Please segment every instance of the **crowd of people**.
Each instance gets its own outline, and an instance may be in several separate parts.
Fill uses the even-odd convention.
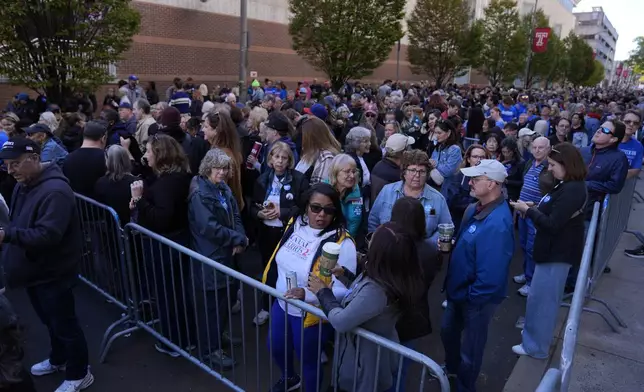
[[[30,369],[34,377],[65,370],[67,379],[56,392],[74,392],[87,388],[94,380],[88,366],[87,345],[74,311],[73,293],[83,238],[75,207],[73,191],[114,208],[122,224],[133,222],[228,267],[237,268],[236,259],[251,246],[258,250],[265,268],[262,281],[286,297],[320,307],[329,319],[324,322],[279,299],[264,297],[253,324],[271,323],[268,341],[274,361],[283,374],[271,391],[293,390],[303,384],[308,392],[318,390],[324,360],[317,353],[332,339],[333,331],[346,332],[360,326],[413,349],[432,329],[427,293],[445,263],[444,310],[440,332],[445,352],[445,369],[461,391],[475,391],[491,318],[507,293],[509,266],[515,254],[515,227],[519,236],[524,273],[514,277],[519,294],[528,298],[522,342],[511,349],[517,354],[541,358],[547,356],[561,298],[574,282],[594,201],[621,191],[626,179],[639,175],[644,151],[640,140],[644,96],[633,92],[593,89],[528,90],[453,86],[438,90],[425,83],[406,85],[387,80],[378,87],[351,82],[334,91],[328,83],[301,83],[292,91],[280,82],[254,80],[248,89],[249,102],[239,102],[239,87],[209,87],[177,78],[161,98],[152,81],[143,90],[134,74],[106,95],[101,110],[86,110],[85,104],[50,103],[39,113],[24,94],[17,94],[0,120],[1,195],[8,201],[10,215],[0,232],[6,286],[11,288],[26,287],[31,303],[51,335],[51,356]],[[163,335],[179,347],[190,345],[188,328],[215,338],[198,356],[203,363],[227,369],[237,365],[220,343],[227,322],[240,300],[225,277],[204,267],[194,271],[179,252],[147,248],[142,251],[154,262],[144,266],[168,283],[153,289]],[[377,356],[375,344],[363,341],[359,350],[348,335],[333,349],[341,351],[337,380],[340,390],[389,391],[399,382],[404,388],[408,362],[399,370],[394,356]],[[196,326],[178,327],[186,303],[167,297],[162,290],[182,291],[178,276],[193,276],[193,287],[204,291],[195,306],[207,309],[205,319],[189,321]],[[0,385],[16,383],[29,378],[19,365],[11,375],[2,367]],[[320,275],[321,259],[328,256],[332,248],[338,263],[327,280]],[[455,228],[451,251],[440,250],[441,226]],[[179,356],[173,348],[160,341],[154,346],[166,355]],[[301,358],[303,374],[296,374],[292,353]],[[363,367],[354,381],[354,362]],[[629,252],[644,257],[644,247]]]

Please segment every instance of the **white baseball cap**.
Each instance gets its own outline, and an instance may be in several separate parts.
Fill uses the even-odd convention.
[[[531,136],[535,134],[536,132],[528,128],[523,128],[519,131],[518,136],[520,138],[524,136]]]
[[[460,169],[465,176],[472,177],[485,176],[492,180],[500,183],[504,182],[507,176],[507,172],[503,164],[496,160],[490,159],[484,159],[476,166],[469,167]]]
[[[412,145],[415,143],[415,139],[413,137],[402,134],[397,133],[390,136],[389,137],[386,142],[385,147],[388,151],[394,153],[404,151],[407,147]]]

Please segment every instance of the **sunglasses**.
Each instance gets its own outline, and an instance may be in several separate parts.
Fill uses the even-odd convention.
[[[367,117],[373,118],[377,116],[376,115],[371,113],[367,113],[366,116]]]
[[[327,215],[335,215],[336,211],[337,210],[333,207],[324,207],[320,205],[316,204],[310,204],[309,207],[310,211],[315,214],[318,214],[323,211]]]
[[[613,131],[606,127],[602,127],[598,129],[604,134],[609,135],[614,135]]]

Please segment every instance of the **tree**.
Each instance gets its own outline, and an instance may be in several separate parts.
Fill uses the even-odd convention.
[[[553,51],[551,51],[552,44],[555,34],[550,35],[546,51],[541,53],[532,53],[527,76],[527,85],[532,86],[535,81],[541,81],[547,78],[552,70],[552,62],[555,57]],[[527,43],[532,43],[533,25],[534,22],[534,27],[549,27],[549,18],[539,9],[535,12],[524,15],[521,22],[521,33],[525,38]],[[525,74],[521,75],[525,78]]]
[[[589,87],[599,85],[597,84],[601,83],[605,76],[605,69],[602,63],[597,60],[593,60],[593,71],[589,77],[580,84],[580,85]]]
[[[629,53],[629,58],[625,63],[633,68],[635,73],[644,73],[644,36],[638,36],[634,41],[632,41],[636,43],[636,48]]]
[[[368,75],[382,64],[388,57],[394,44],[403,37],[402,22],[404,15],[404,0],[356,0],[348,2],[343,0],[289,0],[289,9],[292,15],[289,25],[289,33],[292,38],[294,50],[316,69],[326,74],[334,88],[340,88],[348,79],[358,79]]]
[[[566,63],[565,76],[566,80],[576,86],[583,85],[592,75],[596,67],[592,48],[582,39],[573,33],[571,33],[564,40]]]
[[[109,64],[116,62],[131,44],[131,37],[139,30],[140,16],[136,11],[129,7],[130,0],[93,0],[77,1],[55,0],[0,0],[0,17],[3,21],[0,25],[0,74],[6,75],[12,83],[24,85],[39,93],[45,93],[52,102],[60,102],[74,91],[92,91],[97,87],[112,80],[108,70]]]
[[[525,55],[528,48],[527,43],[520,29],[520,18],[516,6],[516,2],[512,0],[495,0],[484,10],[484,18],[477,22],[482,30],[481,43],[480,63],[482,67],[481,71],[486,75],[493,87],[501,82],[508,82],[512,80],[522,71],[525,64]]]
[[[478,57],[481,31],[476,24],[470,25],[470,10],[467,2],[463,0],[418,0],[412,13],[407,21],[408,36],[409,38],[408,59],[412,66],[412,71],[417,74],[426,74],[440,86],[462,73],[466,67],[478,65]]]

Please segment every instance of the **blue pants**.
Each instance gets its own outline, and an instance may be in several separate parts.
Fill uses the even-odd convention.
[[[498,305],[491,303],[480,305],[475,305],[467,303],[455,303],[449,300],[444,312],[441,327],[441,336],[445,352],[447,372],[451,374],[457,374],[458,382],[457,392],[475,392],[477,379],[481,368],[487,337],[489,323]]]
[[[522,344],[527,353],[534,358],[543,359],[547,358],[556,325],[557,317],[563,295],[570,264],[564,263],[541,263],[536,266],[529,297],[527,301],[524,330],[522,336]]]
[[[519,217],[518,220],[520,244],[524,255],[524,261],[523,266],[527,285],[530,287],[535,268],[535,264],[533,258],[533,253],[534,241],[536,234],[534,223],[528,218]]]
[[[41,321],[47,328],[49,333],[51,348],[49,359],[52,365],[61,365],[66,364],[66,380],[80,380],[86,376],[88,369],[88,350],[86,340],[75,313],[75,303],[72,289],[78,279],[74,278],[63,281],[56,281],[29,287],[26,290],[33,308]]]
[[[294,350],[303,367],[303,380],[306,392],[316,392],[321,388],[317,381],[319,371],[319,382],[323,382],[322,366],[318,349],[319,328],[322,327],[320,347],[323,347],[332,335],[333,329],[329,323],[322,323],[302,330],[302,318],[289,315],[285,319],[285,313],[277,300],[273,303],[270,323],[269,350],[272,344],[272,355],[275,362],[281,370],[283,377],[292,377],[297,374],[293,365],[293,352]],[[303,339],[303,351],[301,344]]]

